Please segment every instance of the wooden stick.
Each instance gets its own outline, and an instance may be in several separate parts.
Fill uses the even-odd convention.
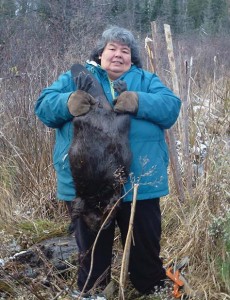
[[[175,187],[177,191],[178,196],[180,201],[183,202],[185,201],[185,198],[183,185],[181,173],[179,164],[177,151],[176,146],[176,141],[174,133],[173,128],[168,129],[170,130],[166,130],[166,139],[168,144],[169,150],[170,160],[171,170],[172,170]]]
[[[91,276],[93,268],[94,260],[94,255],[97,242],[99,238],[100,234],[104,227],[107,222],[111,216],[113,212],[119,204],[124,197],[133,189],[131,188],[123,195],[117,200],[111,209],[109,213],[102,224],[95,238],[94,242],[92,246],[91,255],[90,269],[85,283],[83,288],[79,296],[79,298],[80,300],[85,291],[87,285]]]
[[[121,300],[125,300],[124,293],[126,283],[128,275],[128,271],[129,263],[130,252],[132,236],[134,219],[135,211],[136,207],[137,195],[139,184],[134,184],[133,197],[131,211],[130,215],[129,226],[127,234],[126,239],[123,256],[122,259],[121,270],[119,284],[119,295],[118,299]]]
[[[88,275],[86,281],[82,290],[79,296],[79,298],[80,300],[84,293],[90,278],[92,273],[94,261],[94,258],[95,248],[101,232],[102,231],[105,224],[106,224],[113,212],[119,204],[121,201],[122,197],[120,198],[119,198],[113,206],[111,210],[102,224],[97,234],[93,244],[92,246],[91,255],[90,267]]]
[[[172,38],[171,32],[170,25],[166,24],[164,24],[164,28],[166,41],[167,47],[168,56],[170,67],[172,77],[173,89],[174,93],[178,96],[180,95],[179,89],[178,76],[177,78],[176,65],[174,55],[173,47]]]
[[[156,70],[155,68],[156,64],[154,60],[154,53],[153,44],[153,40],[149,38],[146,38],[145,41],[145,47],[147,50],[150,66],[150,68],[155,74]]]
[[[166,140],[168,144],[169,150],[170,162],[171,170],[172,170],[175,187],[177,191],[178,197],[179,197],[180,201],[184,202],[185,199],[183,186],[181,173],[180,170],[177,151],[176,148],[176,141],[175,137],[174,130],[173,128],[170,129],[165,131],[166,133]],[[154,66],[151,68],[151,72],[154,72],[154,70],[157,70],[156,61],[157,50],[156,47],[156,36],[157,34],[156,23],[154,22],[151,23],[153,41],[155,45],[155,49],[154,54],[152,51],[150,58],[149,58],[152,63],[150,64]],[[173,80],[178,83],[176,83],[176,88],[178,94],[179,92],[178,81],[175,79]],[[170,58],[172,54],[173,53],[170,53]],[[172,46],[171,44],[171,49],[173,49]],[[152,56],[155,55],[155,58]],[[175,70],[175,65],[174,68]]]
[[[153,52],[154,70],[153,68],[152,72],[158,73],[159,66],[157,65],[157,62],[161,61],[160,60],[160,58],[158,56],[157,49],[158,49],[157,32],[157,26],[156,21],[152,21],[151,23],[152,37],[153,48]]]
[[[147,49],[150,66],[151,72],[156,73],[157,73],[157,63],[156,63],[158,60],[157,53],[156,49],[157,51],[157,29],[156,22],[154,21],[151,22],[152,38],[150,39],[151,38],[146,38],[145,41],[145,45],[146,49]]]
[[[176,142],[174,134],[173,128],[170,128],[167,133],[167,137],[169,141],[170,149],[170,159],[172,162],[172,169],[174,177],[174,180],[179,197],[182,202],[185,200],[183,183],[180,169],[176,147]],[[170,25],[166,24],[164,24],[165,37],[167,46],[168,58],[172,77],[173,89],[174,93],[178,96],[180,96],[179,85],[176,69],[176,65],[173,48],[172,37],[171,32]],[[181,114],[178,119],[179,128],[179,132],[182,136]]]
[[[184,167],[184,177],[186,181],[187,189],[189,195],[192,196],[192,176],[193,178],[192,169],[192,164],[189,149],[189,137],[190,133],[189,128],[189,103],[190,95],[191,75],[193,60],[191,56],[190,60],[190,62],[188,65],[188,60],[182,61],[182,58],[181,60],[183,63],[181,67],[181,77],[182,75],[181,81],[185,84],[183,84],[181,92],[183,100],[182,113],[182,124],[183,128],[182,133],[182,148]]]

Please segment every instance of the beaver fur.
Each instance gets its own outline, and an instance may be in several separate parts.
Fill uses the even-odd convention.
[[[109,212],[117,200],[120,198],[123,185],[128,178],[131,160],[131,154],[128,137],[129,133],[130,121],[129,115],[123,114],[118,114],[114,112],[111,106],[105,97],[98,81],[82,66],[78,66],[74,71],[72,68],[72,73],[76,81],[76,84],[79,89],[89,93],[95,98],[97,102],[90,110],[87,114],[73,118],[74,132],[74,137],[69,152],[69,156],[70,166],[76,189],[77,197],[73,203],[73,221],[80,216],[82,217],[91,230],[98,230]],[[116,87],[119,92],[124,90],[124,82],[118,82]],[[114,215],[113,213],[110,220]]]

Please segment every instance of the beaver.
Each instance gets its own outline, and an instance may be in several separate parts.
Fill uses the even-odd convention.
[[[131,160],[131,152],[128,138],[130,125],[130,117],[126,114],[119,114],[114,111],[105,96],[101,86],[97,80],[87,69],[77,63],[71,69],[72,75],[78,88],[88,93],[95,98],[96,102],[87,114],[80,116],[74,117],[73,121],[74,131],[73,140],[69,150],[69,155],[70,167],[76,190],[76,199],[73,200],[72,222],[74,222],[80,215],[91,230],[98,230],[115,203],[121,196],[122,188],[129,175]],[[127,89],[124,81],[117,81],[114,85],[114,89],[119,93]],[[107,226],[116,213],[112,213],[107,224]]]

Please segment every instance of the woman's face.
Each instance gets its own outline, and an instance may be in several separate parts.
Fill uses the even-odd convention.
[[[99,59],[101,59],[101,67],[105,70],[107,71],[108,75],[111,80],[115,80],[120,77],[123,73],[129,70],[131,66],[131,49],[126,45],[116,42],[109,42],[104,49]]]

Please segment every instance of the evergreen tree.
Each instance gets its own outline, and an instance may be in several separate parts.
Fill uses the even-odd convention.
[[[207,9],[208,5],[208,0],[201,0],[203,1],[197,0],[188,0],[187,9],[188,17],[193,21],[193,25],[195,29],[200,27],[203,23],[204,21],[204,17],[205,9]]]
[[[212,22],[216,24],[219,20],[222,20],[225,15],[226,17],[227,9],[227,5],[226,0],[221,0],[215,1],[217,0],[210,0],[210,6],[211,14],[210,18]]]
[[[218,32],[223,29],[223,27],[226,21],[226,24],[226,25],[230,23],[227,22],[228,20],[228,12],[227,1],[225,0],[220,0],[217,2],[214,0],[210,0],[210,10],[209,23],[210,27],[214,33]]]
[[[112,5],[111,12],[112,16],[116,16],[124,12],[126,8],[125,5],[125,3],[118,0],[114,0]]]
[[[49,5],[47,1],[41,0],[37,0],[37,11],[41,19],[46,20],[48,20],[51,16],[52,15],[51,11],[51,7]]]
[[[162,8],[164,0],[155,0],[155,2],[152,9],[151,14],[151,20],[156,20],[158,16],[162,14],[163,13]]]
[[[3,19],[15,17],[16,9],[16,5],[14,0],[1,0],[0,5],[0,20],[2,21]]]
[[[171,11],[170,18],[170,24],[172,28],[172,30],[176,33],[180,32],[179,31],[179,27],[177,25],[179,20],[178,19],[179,9],[178,4],[178,0],[171,0],[170,3],[170,13]]]
[[[202,25],[206,33],[210,34],[214,34],[222,32],[228,32],[230,27],[230,24],[228,10],[228,0],[220,0],[217,2],[214,0],[209,0],[206,8],[204,12],[204,20]]]

